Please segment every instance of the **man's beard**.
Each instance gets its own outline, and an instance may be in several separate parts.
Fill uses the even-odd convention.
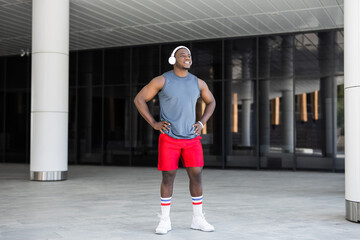
[[[191,68],[189,67],[182,67],[184,71],[185,70],[189,70]]]

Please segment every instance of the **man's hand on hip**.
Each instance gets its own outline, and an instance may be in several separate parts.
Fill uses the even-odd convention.
[[[165,121],[160,121],[162,122],[156,122],[153,127],[155,130],[159,130],[162,133],[166,133],[163,131],[169,131],[170,129],[170,123]]]
[[[196,123],[191,126],[194,127],[195,127],[194,133],[197,135],[200,135],[201,133],[201,131],[203,127],[202,123],[201,125],[200,122],[196,122]]]

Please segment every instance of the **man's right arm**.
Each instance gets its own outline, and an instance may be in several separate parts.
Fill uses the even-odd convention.
[[[147,102],[154,98],[158,92],[162,89],[165,83],[165,77],[161,75],[151,80],[150,83],[145,86],[136,96],[134,100],[134,102],[139,112],[142,116],[154,129],[158,130],[162,133],[164,133],[164,131],[169,130],[169,127],[170,123],[166,122],[157,122],[151,114],[147,105]]]

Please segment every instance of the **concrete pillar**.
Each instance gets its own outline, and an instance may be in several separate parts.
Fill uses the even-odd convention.
[[[242,111],[241,120],[242,146],[251,146],[250,137],[251,124],[250,126],[251,119],[251,106],[252,100],[248,99],[243,99],[242,102]]]
[[[345,15],[344,39],[345,41],[344,64],[345,78],[344,88],[345,102],[345,189],[346,211],[346,219],[356,222],[360,221],[360,154],[360,123],[360,108],[358,107],[360,103],[360,71],[359,73],[360,59],[360,1],[356,0],[345,0],[344,5],[346,14]]]
[[[336,110],[337,112],[337,86],[336,79],[333,75],[336,71],[337,65],[338,67],[336,56],[337,56],[336,52],[338,48],[336,45],[336,36],[337,32],[333,31],[329,32],[322,32],[318,34],[319,38],[319,60],[321,75],[324,76],[320,78],[320,83],[322,115],[322,151],[324,156],[329,157],[335,157],[336,151],[336,139],[337,117]]]
[[[244,79],[241,85],[242,92],[241,97],[242,108],[241,119],[241,130],[242,146],[251,146],[250,138],[251,130],[251,124],[250,126],[251,118],[251,110],[252,96],[253,98],[252,92],[251,69],[251,62],[252,54],[251,50],[249,50],[243,54],[242,69],[242,78]]]
[[[292,35],[282,37],[282,54],[281,60],[282,74],[284,78],[281,83],[282,87],[282,94],[281,115],[282,135],[282,141],[283,151],[288,153],[292,153],[294,149],[294,98],[293,81],[293,77],[294,47],[294,36]]]
[[[32,78],[31,101],[31,151],[30,180],[48,181],[65,180],[67,177],[68,165],[67,167],[68,147],[68,76],[69,46],[69,0],[33,0],[32,25]]]
[[[269,77],[270,79],[270,63],[271,51],[269,42],[269,38],[260,38],[259,69],[260,76],[259,87],[259,131],[260,153],[262,156],[266,156],[270,149],[270,104],[269,100],[270,82]]]

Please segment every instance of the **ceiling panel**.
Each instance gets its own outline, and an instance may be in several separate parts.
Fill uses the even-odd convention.
[[[249,16],[243,16],[242,18],[252,26],[254,26],[256,30],[257,30],[262,33],[270,33],[272,32],[270,28],[269,28],[262,22],[257,17],[252,15],[247,15]]]
[[[341,0],[320,0],[320,1],[323,5],[330,6],[337,6],[339,4],[343,4],[343,1]]]
[[[323,9],[319,8],[321,9],[315,9],[311,10],[312,15],[315,16],[316,16],[316,18],[319,22],[324,28],[329,28],[336,27],[333,20],[329,16],[327,12]]]
[[[70,50],[75,50],[157,43],[196,40],[215,38],[238,37],[267,34],[339,28],[343,28],[344,23],[343,0],[194,0],[70,0]],[[32,0],[0,0],[0,55],[20,54],[21,49],[31,49],[31,26]]]
[[[216,34],[211,31],[208,27],[203,25],[205,24],[201,21],[199,20],[195,21],[192,21],[186,24],[185,26],[190,29],[196,32],[197,33],[202,35],[202,38],[212,38],[216,37]]]
[[[221,0],[221,3],[227,6],[229,6],[234,13],[234,15],[242,15],[249,14],[237,0]]]
[[[308,10],[301,10],[303,11],[298,11],[297,13],[310,29],[316,29],[318,28],[320,29],[324,26],[321,26],[318,19]]]
[[[277,10],[274,6],[270,1],[258,0],[251,0],[256,6],[257,8],[261,9],[261,12],[276,12]]]
[[[164,24],[166,25],[170,25],[168,26],[172,28],[172,31],[180,35],[184,36],[188,39],[201,38],[202,36],[197,32],[190,28],[189,28],[188,24],[187,24],[180,22],[176,22],[169,24]]]
[[[245,1],[243,0],[241,1],[241,5],[248,13],[249,14],[258,14],[262,13],[262,11],[257,5],[252,2],[252,0]]]
[[[172,21],[182,21],[198,19],[193,11],[195,11],[195,9],[193,9],[191,5],[179,5],[175,3],[177,2],[162,0],[155,0],[157,1],[152,1],[153,3],[158,5],[159,6],[158,11],[162,13],[165,12],[162,8],[163,7],[171,11],[172,15],[169,16]]]
[[[290,31],[294,29],[295,27],[296,29],[296,25],[293,25],[286,17],[281,14],[275,14],[271,16],[273,20],[279,24],[285,31]]]
[[[149,25],[146,27],[150,30],[157,32],[157,34],[159,34],[168,38],[169,38],[169,41],[171,41],[174,39],[182,39],[184,40],[190,36],[184,36],[180,34],[176,34],[178,33],[174,31],[174,28],[170,30],[169,30],[166,28],[163,27],[167,24],[162,24],[160,25]]]
[[[300,29],[304,29],[309,28],[305,21],[302,20],[302,19],[297,12],[284,12],[283,14],[286,19],[290,22],[291,22],[294,27],[295,25],[295,29],[297,29],[297,31],[300,31]]]
[[[288,4],[286,0],[270,0],[271,4],[275,7],[277,11],[284,11],[293,10],[293,8]]]
[[[249,32],[247,31],[241,26],[235,23],[229,18],[223,18],[225,19],[218,20],[216,20],[221,22],[229,28],[233,30],[236,34],[235,35],[241,34],[241,35],[245,36],[249,35]]]
[[[195,1],[191,0],[193,1],[189,1],[189,2],[194,10],[195,8],[197,12],[201,12],[207,16],[204,18],[218,18],[224,16],[219,12],[221,9],[214,10],[216,9],[209,6],[211,5],[208,5],[199,0]],[[217,3],[216,1],[212,1],[213,3]]]
[[[312,8],[321,8],[322,6],[322,5],[319,0],[303,0],[306,6]]]
[[[223,19],[218,20],[212,19],[208,19],[210,20],[206,20],[206,24],[207,23],[217,29],[221,30],[222,34],[228,36],[239,34],[237,33],[239,32],[233,29],[231,24],[227,21],[228,22],[223,21]]]
[[[273,20],[273,16],[269,15],[258,15],[256,16],[263,24],[264,22],[264,26],[265,24],[267,28],[271,29],[271,31],[276,32],[284,32],[285,30],[284,28],[275,21]]]
[[[177,9],[176,11],[181,14],[183,12],[184,12],[183,8],[186,9],[186,13],[187,17],[184,19],[184,15],[180,20],[184,20],[187,19],[187,20],[198,19],[208,18],[210,16],[202,9],[194,8],[191,2],[192,1],[177,0],[176,4]],[[173,17],[171,17],[169,21],[174,21]],[[181,9],[181,12],[179,12],[179,9]],[[173,12],[172,14],[174,14]]]
[[[288,3],[294,10],[305,9],[306,7],[306,6],[302,0],[299,0],[295,1],[288,1]]]
[[[250,34],[247,35],[253,35],[262,33],[257,29],[257,27],[252,25],[248,22],[246,21],[241,17],[229,17],[230,20],[234,22],[233,23],[238,25],[238,26],[243,28],[244,29]]]
[[[344,13],[340,7],[336,6],[334,7],[329,7],[325,8],[329,15],[330,16],[337,27],[343,27],[344,25]]]

